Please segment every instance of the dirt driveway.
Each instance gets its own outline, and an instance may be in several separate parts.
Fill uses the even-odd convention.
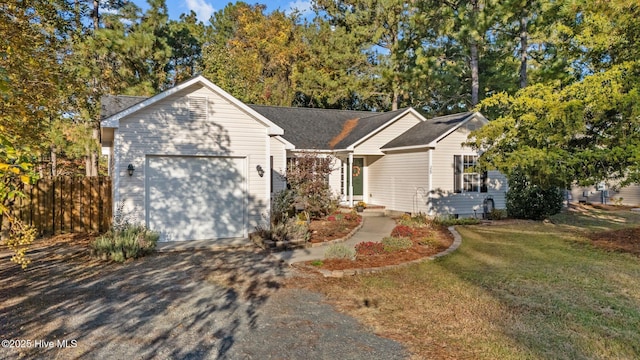
[[[279,263],[251,250],[178,252],[158,254],[123,265],[95,263],[85,253],[72,247],[62,247],[56,250],[35,252],[32,256],[34,261],[26,272],[4,259],[0,259],[0,340],[4,340],[0,349],[0,359],[15,359],[17,355],[27,358],[69,359],[77,358],[134,359],[158,358],[197,359],[402,359],[409,355],[399,343],[379,337],[350,317],[334,311],[319,294],[282,285],[297,275]]]

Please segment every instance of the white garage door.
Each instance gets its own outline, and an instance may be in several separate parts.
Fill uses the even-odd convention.
[[[162,241],[174,241],[197,240],[242,237],[246,236],[245,206],[246,200],[245,160],[241,158],[217,157],[174,157],[148,156],[147,161],[146,174],[146,223],[149,228],[160,232]]]

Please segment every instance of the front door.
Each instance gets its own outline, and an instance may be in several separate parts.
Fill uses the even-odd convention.
[[[363,196],[363,182],[364,158],[354,158],[352,166],[353,188],[353,196]]]

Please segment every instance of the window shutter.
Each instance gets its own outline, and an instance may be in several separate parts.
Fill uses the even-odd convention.
[[[462,181],[463,165],[462,156],[460,155],[454,155],[454,193],[458,193],[462,192]]]
[[[488,173],[487,171],[483,171],[481,175],[481,186],[480,191],[484,193],[488,192]]]

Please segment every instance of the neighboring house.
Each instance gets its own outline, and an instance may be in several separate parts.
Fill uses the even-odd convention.
[[[427,119],[411,108],[384,113],[245,105],[200,75],[151,98],[125,97],[106,97],[103,101],[102,140],[103,152],[109,155],[109,165],[113,183],[115,213],[159,231],[163,241],[180,240],[245,238],[257,226],[269,226],[271,194],[285,188],[287,160],[304,151],[314,151],[322,156],[335,156],[335,170],[328,179],[331,188],[347,206],[360,199],[396,212],[460,215],[465,216],[480,215],[486,199],[491,198],[496,208],[503,208],[507,187],[505,178],[499,172],[477,173],[473,170],[478,153],[461,145],[470,131],[486,123],[486,119],[479,113],[465,113]]]
[[[582,187],[578,186],[574,186],[569,193],[570,195],[569,201],[578,203],[579,202],[634,206],[640,206],[640,184],[631,184],[621,188],[617,186],[609,186],[603,183],[596,186]]]

